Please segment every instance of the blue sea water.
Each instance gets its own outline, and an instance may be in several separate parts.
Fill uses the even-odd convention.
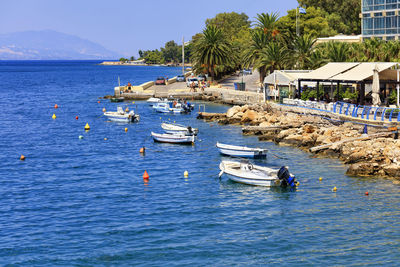
[[[105,265],[110,266],[194,266],[291,265],[295,266],[322,265],[352,265],[397,266],[400,258],[400,185],[394,180],[378,178],[358,178],[345,176],[346,167],[334,159],[315,158],[307,153],[293,147],[280,147],[268,142],[258,142],[257,138],[242,136],[240,127],[219,125],[196,120],[194,115],[162,115],[154,113],[144,102],[129,103],[141,115],[141,122],[134,124],[120,124],[108,122],[102,115],[102,109],[113,110],[120,104],[102,100],[98,104],[98,97],[113,93],[119,75],[122,84],[129,82],[137,84],[163,76],[172,77],[180,72],[180,68],[162,67],[140,67],[100,66],[92,61],[0,61],[0,265],[35,266]],[[256,163],[275,166],[288,165],[301,183],[299,189],[295,191],[240,185],[224,178],[218,179],[220,156],[215,147],[216,141],[264,147],[286,159],[280,159],[270,154],[268,159]],[[199,128],[199,141],[193,146],[184,146],[152,143],[150,131],[161,131],[160,121],[173,121]],[[224,112],[228,106],[206,103],[206,110],[212,112]],[[144,182],[142,176],[145,169],[150,174],[149,182]],[[144,145],[147,149],[145,156],[140,155],[139,150]],[[92,128],[88,133],[83,130],[86,123]],[[182,177],[185,169],[190,173],[188,178]],[[21,154],[27,156],[25,161],[18,160]],[[335,193],[331,191],[335,185],[339,190]]]

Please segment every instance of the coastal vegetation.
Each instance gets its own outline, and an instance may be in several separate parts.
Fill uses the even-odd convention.
[[[246,14],[233,12],[217,14],[214,18],[206,19],[204,31],[193,36],[189,43],[185,45],[185,61],[192,64],[196,73],[205,73],[214,78],[218,78],[243,68],[253,67],[260,72],[260,83],[267,74],[280,69],[315,69],[329,62],[355,62],[396,61],[400,60],[400,43],[395,41],[384,41],[376,39],[370,39],[363,42],[353,43],[334,42],[318,43],[317,38],[330,36],[341,33],[351,35],[359,34],[361,29],[359,16],[361,4],[359,0],[299,0],[299,5],[304,8],[306,12],[301,12],[297,9],[288,10],[286,15],[281,17],[276,13],[259,13],[251,20]],[[145,59],[147,63],[156,64],[170,63],[175,64],[180,62],[182,57],[182,46],[170,40],[164,47],[156,50],[139,51],[140,59]]]

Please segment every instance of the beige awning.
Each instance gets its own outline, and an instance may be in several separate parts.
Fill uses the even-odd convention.
[[[349,70],[355,67],[361,63],[337,62],[332,62],[334,63],[329,63],[309,73],[303,74],[300,78],[299,76],[300,79],[319,80],[329,80],[330,78],[340,74]]]
[[[343,73],[334,76],[330,78],[330,80],[337,81],[362,81],[368,79],[372,79],[372,77],[374,73],[374,69],[376,66],[379,71],[379,73],[383,71],[387,70],[396,65],[397,65],[397,63],[387,62],[363,62],[365,63],[360,63],[356,66],[354,68],[350,69]],[[390,72],[386,72],[387,75]],[[382,75],[381,78],[383,78]]]

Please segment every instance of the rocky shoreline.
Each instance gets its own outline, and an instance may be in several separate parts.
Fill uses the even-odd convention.
[[[252,105],[234,106],[225,113],[199,113],[198,118],[208,121],[216,121],[221,124],[229,124],[244,125],[243,134],[250,135],[257,135],[260,141],[272,141],[277,144],[295,146],[319,156],[326,156],[338,158],[348,165],[347,174],[357,176],[372,176],[400,178],[400,140],[397,140],[397,134],[382,127],[368,127],[368,135],[363,134],[364,125],[347,122],[342,122],[316,116],[304,115],[288,112],[283,112],[267,104],[256,104]]]

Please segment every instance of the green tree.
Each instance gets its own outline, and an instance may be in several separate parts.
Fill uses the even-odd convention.
[[[194,45],[193,50],[193,58],[198,66],[205,68],[208,74],[214,79],[216,74],[216,67],[220,65],[224,65],[228,64],[232,57],[230,48],[229,43],[226,39],[221,30],[216,27],[217,26],[209,25],[204,29],[200,38],[195,41]]]
[[[145,55],[144,60],[145,58],[146,63],[153,64],[164,64],[165,62],[164,57],[162,52],[157,49],[155,50],[149,51],[145,51]]]
[[[179,62],[179,54],[181,54],[180,49],[181,51],[181,47],[179,46],[178,46],[173,40],[166,43],[164,48],[161,48],[161,52],[163,53],[164,59],[167,62],[171,62],[175,63]]]
[[[296,61],[296,65],[298,69],[309,69],[311,66],[311,56],[313,52],[316,39],[310,34],[303,34],[305,35],[295,36],[293,40],[294,53],[294,57]]]
[[[125,62],[129,60],[127,59],[122,57],[122,58],[119,59],[120,62]]]
[[[250,46],[245,49],[243,53],[243,61],[245,67],[255,66],[259,72],[260,76],[260,82],[262,85],[267,73],[267,67],[260,64],[261,56],[263,50],[267,45],[269,41],[267,36],[262,29],[256,28],[251,33],[251,41]]]
[[[325,12],[325,17],[330,21],[330,26],[336,31],[345,34],[360,34],[361,28],[361,20],[359,19],[359,15],[361,12],[361,0],[298,0],[299,4],[307,8],[312,7],[319,8]]]
[[[262,67],[271,73],[275,70],[285,69],[289,61],[289,56],[290,52],[286,46],[283,42],[268,42],[267,46],[263,49],[260,55],[260,58],[254,66],[258,68]]]
[[[133,57],[132,55],[130,58],[130,61],[134,61],[135,59],[134,55]]]
[[[325,44],[324,45],[327,59],[332,62],[344,62],[348,61],[348,57],[347,57],[350,47],[348,43],[331,41]]]
[[[308,7],[305,14],[298,14],[298,24],[300,35],[304,34],[308,34],[312,35],[316,37],[323,37],[335,35],[337,34],[337,31],[331,27],[324,11],[319,8],[312,7]],[[287,11],[287,15],[280,18],[277,24],[278,29],[283,33],[287,35],[296,35],[296,9],[292,9]]]

